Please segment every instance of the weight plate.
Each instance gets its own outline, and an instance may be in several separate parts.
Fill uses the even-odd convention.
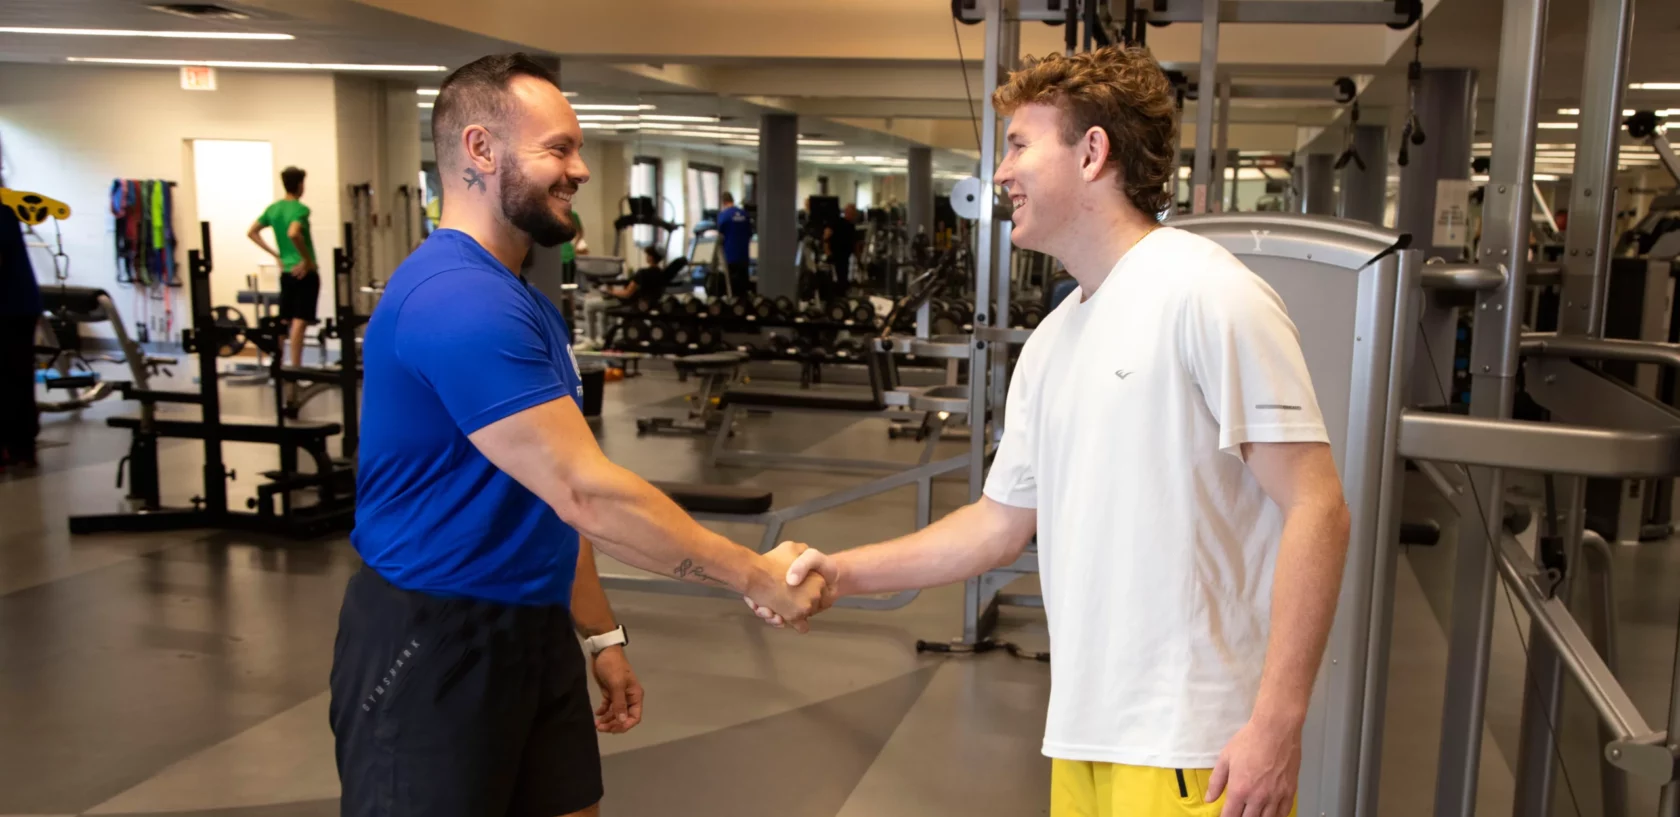
[[[874,324],[876,319],[876,314],[874,309],[870,305],[864,304],[860,304],[852,310],[852,319],[855,324],[868,326]]]
[[[716,298],[706,304],[706,313],[715,318],[724,316],[726,309],[726,305],[724,299],[720,298]]]
[[[691,298],[682,302],[681,306],[683,314],[695,316],[700,314],[704,305],[697,299]]]
[[[739,298],[729,300],[731,301],[727,305],[728,314],[738,319],[743,319],[749,314],[750,306],[747,302]]]
[[[1029,329],[1036,328],[1041,323],[1045,316],[1046,312],[1043,306],[1039,305],[1032,305],[1023,309],[1023,313],[1022,326]]]
[[[670,335],[670,328],[664,324],[655,323],[650,326],[647,333],[647,339],[652,342],[657,343],[665,341]]]
[[[776,308],[775,303],[768,300],[759,300],[753,305],[754,314],[761,320],[768,320],[774,317]]]

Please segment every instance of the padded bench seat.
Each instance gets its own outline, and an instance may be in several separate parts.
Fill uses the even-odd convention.
[[[671,482],[652,482],[654,486],[666,494],[681,507],[688,512],[750,515],[769,512],[773,503],[773,492],[753,487]]]
[[[223,421],[221,427],[223,441],[268,444],[283,444],[307,447],[323,445],[326,438],[341,433],[342,427],[337,423],[294,421],[282,427],[271,424],[240,423]],[[188,439],[203,439],[205,435],[205,424],[195,420],[169,419],[155,419],[152,425],[155,432],[162,437]],[[118,416],[107,419],[107,425],[114,428],[137,430],[141,428],[141,418],[137,416]]]
[[[339,380],[342,375],[342,369],[338,367],[298,366],[281,366],[280,371],[281,379],[292,382],[301,381],[322,381],[335,382]],[[358,367],[357,376],[361,376],[361,371]]]
[[[726,408],[732,405],[747,408],[770,408],[809,409],[833,411],[878,412],[886,407],[873,396],[843,396],[799,390],[731,389],[724,392],[720,399],[719,408]]]
[[[731,351],[688,355],[675,358],[671,361],[674,368],[680,371],[697,371],[711,369],[728,370],[745,363],[749,358],[745,353]]]
[[[72,320],[84,322],[96,322],[108,319],[100,302],[101,297],[108,298],[107,292],[99,288],[63,285],[42,286],[40,290],[45,311],[57,314],[63,313]]]

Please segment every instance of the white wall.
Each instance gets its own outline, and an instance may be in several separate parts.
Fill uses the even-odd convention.
[[[420,241],[415,198],[405,204],[397,189],[404,185],[414,189],[422,158],[415,84],[376,80],[357,76],[341,75],[334,78],[334,104],[340,183],[336,191],[343,218],[324,223],[317,215],[312,224],[317,234],[329,230],[336,245],[342,235],[342,222],[352,217],[349,185],[370,184],[373,196],[369,235],[356,238],[361,250],[372,252],[369,269],[373,280],[385,281],[411,249],[406,243]],[[330,270],[331,253],[323,253],[322,270]],[[323,280],[323,297],[330,296],[331,280]],[[363,300],[360,309],[371,309],[371,301]],[[412,222],[412,229],[405,229],[405,218]]]
[[[198,213],[192,186],[190,139],[261,140],[273,144],[275,168],[297,165],[309,172],[305,202],[313,208],[318,253],[330,258],[330,247],[337,244],[337,232],[321,228],[340,221],[336,146],[332,78],[331,74],[219,71],[217,91],[182,91],[177,69],[7,63],[0,87],[0,149],[4,149],[7,187],[42,193],[70,204],[73,214],[62,226],[65,249],[72,259],[70,283],[109,289],[131,329],[140,319],[146,299],[117,284],[109,190],[114,178],[179,180],[174,198],[177,257],[184,281],[186,250],[198,245],[197,219],[230,220],[248,227],[259,213]],[[174,320],[168,334],[172,339],[189,321],[186,292],[174,292]],[[155,309],[152,339],[163,340],[162,309]],[[269,196],[277,199],[283,192],[276,174]],[[89,329],[94,336],[110,337],[109,329],[95,325]],[[51,268],[37,265],[37,277],[50,281]],[[328,287],[323,287],[322,308],[329,307]],[[52,225],[43,225],[44,235],[52,236]]]

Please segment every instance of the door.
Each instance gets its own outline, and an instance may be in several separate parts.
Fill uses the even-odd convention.
[[[245,231],[281,193],[274,166],[272,144],[265,141],[193,140],[192,145],[196,209],[199,219],[210,223],[212,250],[211,301],[213,305],[236,306],[252,326],[263,313],[255,304],[237,304],[238,292],[249,288],[248,276],[257,276],[258,290],[277,293],[279,284],[278,262],[248,239]],[[264,231],[270,247],[275,244],[271,231]]]

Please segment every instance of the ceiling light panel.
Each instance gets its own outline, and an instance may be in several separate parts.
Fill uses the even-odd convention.
[[[161,31],[106,29],[26,27],[8,27],[0,27],[0,34],[56,36],[82,36],[181,39],[242,40],[294,40],[294,35],[280,33],[187,31]]]
[[[371,72],[433,72],[440,73],[448,70],[446,66],[426,65],[313,63],[204,60],[110,58],[90,57],[68,57],[66,61],[76,63],[157,66],[200,66],[235,69],[280,70],[364,71]]]

